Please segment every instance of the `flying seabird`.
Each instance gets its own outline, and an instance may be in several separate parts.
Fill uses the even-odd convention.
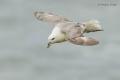
[[[55,26],[48,38],[48,44],[47,48],[49,48],[52,44],[56,43],[60,43],[63,42],[68,41],[74,44],[79,45],[83,45],[90,46],[95,45],[99,43],[99,41],[93,38],[86,37],[82,34],[92,32],[101,31],[103,30],[101,26],[97,20],[91,20],[84,22],[81,23],[75,22],[66,18],[62,16],[57,15],[49,12],[36,11],[35,13],[34,11],[34,15],[38,20],[46,22],[51,23]]]

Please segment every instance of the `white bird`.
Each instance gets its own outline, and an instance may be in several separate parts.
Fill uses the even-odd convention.
[[[43,11],[37,12],[38,11],[34,12],[34,15],[38,20],[51,23],[54,24],[55,27],[54,28],[52,31],[52,32],[48,38],[48,44],[47,48],[48,48],[52,45],[51,44],[64,42],[67,41],[68,41],[74,44],[79,45],[83,45],[90,46],[95,45],[99,43],[99,41],[96,41],[98,40],[92,38],[86,37],[82,34],[86,33],[100,31],[102,31],[103,30],[101,26],[97,20],[92,20],[81,23],[78,23],[73,21],[61,16],[56,15],[52,13],[46,12],[41,12]]]

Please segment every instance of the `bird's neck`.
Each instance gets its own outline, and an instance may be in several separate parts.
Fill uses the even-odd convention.
[[[59,27],[54,27],[53,31],[52,29],[52,34],[56,34],[56,35],[61,33],[61,31]]]

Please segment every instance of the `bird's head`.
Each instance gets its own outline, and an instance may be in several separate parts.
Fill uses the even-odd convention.
[[[65,40],[65,34],[61,33],[56,34],[52,33],[48,38],[48,44],[47,48],[49,48],[52,44],[57,43],[64,42]]]

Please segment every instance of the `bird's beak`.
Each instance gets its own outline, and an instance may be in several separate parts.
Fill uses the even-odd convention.
[[[51,45],[51,42],[48,42],[47,47],[48,49]]]

